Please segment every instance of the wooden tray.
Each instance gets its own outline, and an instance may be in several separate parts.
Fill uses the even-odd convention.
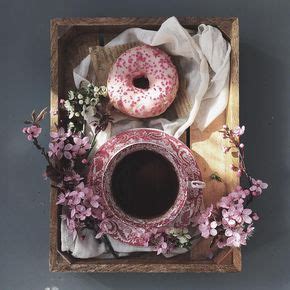
[[[207,186],[204,195],[205,206],[215,202],[227,191],[232,190],[240,181],[230,169],[231,156],[223,154],[221,147],[224,142],[217,131],[226,123],[231,127],[237,126],[239,122],[239,49],[238,18],[207,18],[181,17],[177,18],[183,26],[189,28],[196,28],[200,23],[208,24],[218,27],[222,32],[224,36],[231,44],[232,49],[231,56],[230,93],[227,109],[202,133],[193,126],[182,136],[182,140],[196,152],[196,158]],[[51,271],[102,272],[235,272],[241,270],[241,254],[240,249],[222,249],[213,260],[205,259],[202,254],[206,249],[208,241],[204,240],[194,247],[191,252],[169,259],[159,256],[154,253],[143,253],[125,258],[108,260],[104,259],[77,259],[66,253],[60,251],[60,226],[59,209],[56,205],[57,195],[56,191],[52,187],[51,191],[50,236],[50,255],[49,262]],[[58,110],[58,99],[66,97],[68,90],[74,88],[72,73],[73,68],[88,54],[88,47],[98,45],[104,45],[115,36],[127,28],[134,27],[157,30],[166,17],[158,18],[90,18],[78,19],[74,18],[62,19],[52,19],[51,24],[51,109],[54,111]],[[51,130],[55,130],[55,124],[61,123],[61,117],[57,115],[51,117]],[[222,178],[224,183],[218,183],[209,177],[215,171]]]

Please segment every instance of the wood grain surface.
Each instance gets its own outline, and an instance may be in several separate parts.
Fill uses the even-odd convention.
[[[207,187],[204,193],[205,206],[214,203],[227,191],[232,189],[240,182],[229,166],[233,162],[230,155],[223,155],[221,148],[224,142],[217,131],[226,123],[231,127],[237,126],[239,122],[239,29],[237,18],[207,18],[181,17],[177,18],[183,26],[189,28],[196,28],[201,23],[213,25],[221,30],[224,36],[231,44],[232,49],[231,56],[230,89],[229,101],[226,111],[219,116],[205,131],[201,132],[193,125],[182,137],[182,141],[193,149]],[[56,205],[56,191],[52,188],[51,193],[50,226],[50,252],[49,263],[51,271],[100,272],[235,272],[241,270],[241,254],[240,249],[227,249],[217,252],[215,258],[211,260],[204,258],[208,249],[208,241],[203,240],[193,247],[191,252],[168,259],[158,256],[154,253],[145,253],[135,254],[127,258],[107,260],[101,259],[74,259],[70,254],[61,252],[60,247],[60,230],[59,209]],[[68,90],[74,88],[72,70],[83,58],[89,54],[89,47],[103,45],[109,41],[117,34],[130,27],[141,27],[147,29],[158,29],[166,17],[150,18],[118,18],[103,17],[99,18],[80,18],[52,19],[51,24],[51,111],[58,111],[58,99],[65,98]],[[56,114],[51,116],[51,131],[55,130],[55,125],[62,121],[62,116]],[[222,177],[222,183],[211,180],[210,176],[214,171]]]

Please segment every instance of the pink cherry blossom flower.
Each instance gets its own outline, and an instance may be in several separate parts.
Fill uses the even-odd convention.
[[[80,155],[80,156],[85,154],[88,149],[90,149],[91,146],[89,142],[89,138],[87,137],[82,138],[78,137],[74,137],[73,139],[75,144],[73,150],[76,153],[74,154]]]
[[[65,132],[64,128],[59,128],[57,132],[51,132],[50,135],[52,139],[53,142],[57,142],[64,141],[69,137],[71,136],[71,132],[70,131],[66,132]]]
[[[71,171],[66,173],[66,175],[64,177],[64,181],[67,182],[75,181],[79,183],[79,182],[83,180],[84,178],[82,177],[73,170]]]
[[[200,224],[198,228],[201,233],[201,236],[205,238],[208,238],[210,236],[215,236],[217,235],[217,231],[216,228],[218,225],[219,224],[215,221],[209,222],[208,220],[201,224]]]
[[[103,213],[104,213],[102,208],[100,206],[96,208],[94,207],[92,207],[92,217],[93,217],[98,220],[103,220]]]
[[[231,205],[233,201],[233,198],[229,195],[227,196],[222,197],[218,203],[217,202],[218,207],[225,208],[223,209],[228,209]]]
[[[59,204],[65,204],[71,207],[71,217],[77,216],[76,217],[82,220],[86,216],[92,216],[99,219],[102,219],[102,216],[99,215],[103,212],[97,212],[95,209],[99,208],[100,204],[100,198],[99,196],[94,194],[92,189],[90,187],[86,187],[83,182],[81,182],[75,187],[73,191],[69,192],[64,195],[60,195],[59,198]],[[77,207],[79,205],[86,207],[86,211],[85,212],[83,208]]]
[[[234,191],[230,193],[226,196],[222,197],[220,201],[217,204],[217,206],[223,208],[227,209],[234,204],[242,204],[244,203],[244,199],[250,194],[249,190],[245,190],[238,186]]]
[[[165,254],[167,251],[167,243],[166,242],[162,242],[159,247],[157,251],[157,255],[158,255],[164,252]]]
[[[228,151],[232,148],[231,147],[225,146],[224,145],[222,149],[224,153],[230,152]]]
[[[246,230],[246,232],[247,238],[251,237],[253,234],[255,228],[252,226],[252,224],[248,226]]]
[[[232,227],[236,225],[236,219],[235,219],[238,215],[236,214],[236,210],[232,207],[231,207],[227,210],[228,209],[223,209],[222,212],[222,224],[226,226]]]
[[[251,224],[252,223],[252,219],[250,215],[252,214],[252,210],[248,208],[247,208],[243,210],[241,214],[241,217],[244,222],[248,224]]]
[[[205,221],[205,222],[199,225],[198,228],[201,234],[201,236],[207,239],[210,235],[210,232],[209,221]]]
[[[26,135],[28,140],[31,141],[33,141],[33,139],[39,137],[40,133],[41,135],[42,130],[43,129],[35,125],[33,125],[29,127],[24,127],[22,130],[22,132]]]
[[[75,206],[80,204],[82,199],[84,198],[84,193],[81,191],[75,190],[71,192],[70,192],[68,196],[69,196],[68,205],[72,205]]]
[[[57,205],[62,204],[60,205],[65,205],[67,203],[67,199],[69,195],[69,192],[65,193],[63,193],[59,194],[58,199],[58,201],[56,203]]]
[[[97,208],[100,206],[101,201],[101,197],[93,192],[92,188],[88,187],[84,190],[85,194],[85,202],[87,206],[91,206],[96,209]]]
[[[233,134],[233,135],[238,136],[240,136],[244,134],[245,130],[245,126],[239,127],[238,125],[236,128],[232,130]]]
[[[91,206],[95,208],[98,208],[100,204],[99,203],[99,198],[101,198],[97,195],[95,195],[91,197],[89,201]]]
[[[242,242],[242,235],[241,237],[240,233],[236,232],[232,232],[230,237],[228,238],[226,244],[227,242],[227,246],[232,247],[240,247],[240,246]]]
[[[75,214],[76,218],[81,219],[79,220],[84,220],[88,217],[91,216],[91,208],[86,208],[85,206],[81,205],[77,205],[75,208]]]
[[[76,190],[80,192],[83,192],[85,196],[86,195],[89,194],[91,192],[91,188],[85,186],[84,182],[79,183],[76,187]]]
[[[210,218],[212,218],[213,205],[212,205],[203,211],[201,213],[197,220],[198,228],[200,232],[202,237],[207,238],[210,236],[216,236],[217,234],[217,232],[218,222],[214,220],[210,220]]]
[[[260,220],[259,219],[259,215],[258,217],[257,213],[253,213],[252,218],[254,221]]]
[[[73,145],[69,143],[65,145],[64,148],[63,154],[65,158],[69,160],[72,159],[73,155],[72,154]]]
[[[49,143],[49,147],[48,154],[49,157],[57,157],[55,158],[60,159],[64,156],[63,155],[64,142],[62,141],[58,143]]]
[[[243,202],[242,198],[241,200],[240,198],[236,192],[234,193],[235,192],[231,193],[227,196],[222,197],[220,201],[217,204],[217,206],[221,208],[228,209],[234,205],[234,204],[238,204]]]
[[[247,189],[243,189],[241,186],[237,186],[234,192],[230,193],[231,196],[235,196],[235,197],[240,199],[238,200],[242,199],[245,199],[250,193],[251,192]]]
[[[268,188],[268,184],[263,182],[264,181],[258,180],[253,179],[255,178],[251,178],[252,184],[254,184],[250,187],[249,191],[250,190],[253,196],[257,196],[261,195],[263,190]]]
[[[157,252],[157,255],[159,255],[163,253],[164,253],[164,254],[168,252],[169,245],[168,244],[165,240],[164,236],[161,234],[156,234],[154,237],[155,241],[156,239],[156,244],[155,248]]]
[[[252,226],[249,230],[249,232],[245,231],[242,227],[239,227],[231,232],[228,236],[229,236],[226,241],[226,246],[233,247],[239,247],[242,245],[246,245],[246,242],[248,238],[252,232],[253,231],[253,227]]]
[[[74,191],[70,192],[69,196],[71,197],[71,198],[68,203],[70,205],[76,205],[80,204],[81,200],[84,199],[85,199],[86,195],[90,193],[92,190],[88,187],[85,186],[83,182],[81,182],[75,187]]]

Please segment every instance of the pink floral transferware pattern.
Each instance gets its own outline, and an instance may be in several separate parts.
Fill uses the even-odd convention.
[[[179,140],[159,130],[153,129],[132,129],[121,133],[115,136],[105,143],[96,153],[93,159],[88,178],[89,182],[95,193],[101,196],[99,201],[102,212],[102,221],[99,228],[104,228],[106,233],[115,239],[128,244],[136,246],[142,246],[147,245],[152,231],[159,232],[171,227],[181,228],[188,227],[192,222],[194,217],[200,212],[202,201],[202,190],[188,186],[188,181],[194,181],[201,180],[201,174],[191,150],[183,143]],[[145,148],[156,152],[162,155],[169,160],[174,167],[179,179],[179,192],[176,200],[174,204],[165,214],[160,217],[151,219],[138,219],[127,215],[115,204],[109,189],[109,185],[112,172],[118,161],[131,152]]]

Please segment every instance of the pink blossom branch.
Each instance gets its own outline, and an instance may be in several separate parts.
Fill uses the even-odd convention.
[[[85,225],[91,219],[92,209],[98,208],[98,196],[94,196],[91,189],[87,187],[81,182],[84,178],[79,175],[74,169],[80,164],[82,168],[87,162],[84,156],[88,157],[95,145],[97,133],[101,130],[105,129],[107,121],[111,121],[109,117],[102,120],[98,130],[94,136],[90,145],[88,137],[81,138],[78,134],[74,134],[67,132],[62,128],[58,128],[58,131],[51,133],[51,141],[49,145],[49,151],[46,151],[44,147],[39,144],[38,137],[42,130],[39,123],[43,120],[46,113],[46,108],[37,115],[34,110],[31,115],[32,120],[24,122],[31,126],[23,128],[23,132],[44,157],[48,163],[47,174],[50,179],[54,180],[58,185],[50,185],[58,191],[58,199],[57,204],[63,206],[65,214],[63,217],[67,222],[68,229],[75,233]],[[106,235],[102,235],[102,240],[110,252],[115,258],[120,258],[112,246],[110,241]],[[69,168],[59,170],[53,165],[61,162],[69,164]],[[98,233],[99,227],[95,219],[93,228]]]
[[[33,138],[33,143],[35,146],[41,153],[44,157],[48,163],[49,166],[53,167],[53,164],[52,164],[47,152],[46,152],[45,148],[40,145],[37,138]]]
[[[252,210],[246,207],[253,201],[254,197],[258,196],[269,186],[260,180],[256,180],[249,175],[246,168],[244,157],[244,144],[240,143],[240,136],[244,134],[245,128],[244,126],[233,129],[230,129],[225,125],[221,131],[224,139],[228,139],[230,143],[230,146],[224,148],[224,153],[231,151],[232,156],[239,159],[239,167],[232,164],[231,167],[238,175],[245,174],[249,183],[249,189],[244,189],[239,186],[232,192],[225,196],[217,203],[215,207],[212,205],[201,212],[200,216],[197,219],[198,228],[202,237],[206,239],[212,237],[213,238],[211,246],[216,244],[220,249],[227,246],[232,247],[238,247],[242,245],[246,245],[246,240],[252,235],[254,228],[252,223],[260,218]]]

